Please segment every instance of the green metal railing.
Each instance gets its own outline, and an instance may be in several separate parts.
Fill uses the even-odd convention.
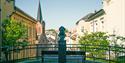
[[[109,63],[125,63],[125,48],[123,47],[110,46],[100,45],[88,45],[72,44],[67,44],[66,47],[67,45],[66,50],[69,51],[84,51],[86,52],[85,56],[84,56],[86,60],[84,62],[86,63],[90,61],[91,62]],[[42,55],[37,55],[39,54],[38,52],[39,50],[46,51],[58,51],[58,45],[56,44],[37,44],[35,45],[29,45],[25,47],[19,47],[21,46],[13,47],[2,47],[2,54],[3,58],[0,63],[5,62],[3,63],[8,62],[12,63],[15,62],[19,62],[28,60],[32,61],[30,60],[37,60],[42,61],[40,60]]]
[[[24,47],[20,46],[12,46],[8,47],[8,46],[1,47],[2,49],[2,58],[0,62],[1,63],[17,63],[21,62],[24,63],[29,61],[33,63],[48,63],[46,62],[51,63],[49,62],[58,63],[69,63],[67,62],[72,63],[72,62],[77,63],[125,63],[125,47],[123,46],[120,47],[116,46],[101,45],[87,44],[66,44],[65,35],[66,37],[65,30],[65,29],[62,25],[59,29],[60,33],[58,34],[59,38],[58,44],[40,44],[32,45],[28,45]],[[75,56],[76,58],[71,59],[73,58],[71,56],[72,56],[75,55]],[[49,58],[45,58],[45,55],[49,55],[47,57]],[[76,57],[77,55],[81,55],[78,57]],[[44,43],[46,42],[42,42],[40,43]],[[50,57],[51,55],[51,59],[49,59]],[[52,59],[54,58],[56,57],[56,59]],[[53,55],[54,53],[55,57]],[[68,56],[69,54],[70,56]]]

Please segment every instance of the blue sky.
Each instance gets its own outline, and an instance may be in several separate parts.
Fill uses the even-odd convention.
[[[63,26],[67,28],[72,28],[78,20],[87,14],[96,11],[94,10],[98,10],[102,8],[102,0],[40,0],[41,2],[42,12],[44,21],[46,22],[46,27],[47,29],[54,28],[52,29],[57,29],[61,26]],[[39,0],[16,0],[16,6],[18,7],[24,11],[28,14],[35,18],[36,18],[37,15],[38,5]]]

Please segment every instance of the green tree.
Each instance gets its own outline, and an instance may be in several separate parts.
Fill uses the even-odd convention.
[[[18,21],[14,21],[6,19],[6,21],[5,19],[2,23],[2,38],[3,36],[2,43],[3,49],[2,49],[5,55],[6,59],[7,60],[8,60],[9,50],[9,49],[14,48],[12,49],[19,48],[21,47],[21,48],[27,45],[28,45],[29,42],[27,40],[27,31],[26,27],[22,24],[17,22]]]
[[[65,31],[65,32],[69,32],[67,28]]]
[[[79,43],[82,45],[81,48],[81,50],[83,50],[87,52],[89,57],[93,57],[93,61],[94,59],[94,57],[99,58],[106,58],[106,51],[103,49],[107,49],[107,45],[108,47],[109,45],[108,35],[106,33],[102,32],[95,32],[88,34],[89,33],[85,33],[84,36],[80,37]]]
[[[2,46],[19,46],[24,44],[24,46],[27,42],[28,44],[27,37],[27,31],[26,27],[22,24],[17,22],[18,21],[14,21],[6,19],[6,20],[3,21],[2,29],[3,31],[2,37],[3,36]]]
[[[115,57],[114,60],[118,60],[118,63],[121,63],[125,61],[123,60],[121,60],[125,57],[124,54],[122,59],[122,56],[119,55],[125,53],[123,52],[124,50],[125,37],[123,36],[118,36],[114,34],[112,35],[108,36],[112,39],[110,39],[111,45],[114,46],[110,49],[113,50],[114,50]]]

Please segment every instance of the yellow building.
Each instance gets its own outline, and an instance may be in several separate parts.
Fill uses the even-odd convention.
[[[27,27],[28,31],[25,32],[28,32],[28,40],[30,43],[31,44],[35,44],[36,38],[36,25],[37,21],[32,17],[30,16],[26,13],[17,7],[15,5],[15,9],[14,7],[15,11],[12,13],[11,18],[11,19],[25,25]]]
[[[12,13],[13,13],[15,4],[15,1],[7,0],[0,0],[0,13],[1,17],[0,15],[0,20],[3,20],[9,18]]]
[[[48,40],[45,33],[45,23],[42,17],[42,13],[41,8],[40,0],[39,1],[38,10],[37,19],[35,19],[29,15],[19,8],[15,6],[15,0],[0,0],[0,20],[9,19],[10,19],[19,23],[25,26],[26,26],[27,30],[25,33],[28,33],[27,39],[30,44],[43,44],[48,43]],[[12,53],[11,54],[12,57],[9,59],[17,59],[17,55],[18,57],[18,59],[30,57],[35,57],[36,55],[36,49],[32,49],[28,50],[21,50],[20,52],[16,52]],[[29,48],[33,46],[28,46]],[[23,52],[27,52],[26,54]],[[3,57],[2,57],[3,59],[5,58]],[[1,21],[0,23],[1,25]],[[39,52],[41,52],[40,50]]]
[[[15,0],[0,0],[0,20],[4,21],[2,20],[6,19],[10,19],[9,18],[20,23],[25,25],[27,27],[28,31],[25,33],[28,33],[28,37],[27,38],[30,43],[31,44],[35,44],[36,38],[36,27],[37,23],[36,25],[37,21],[38,20],[36,20],[32,17],[17,7],[15,5]]]
[[[26,13],[22,10],[15,6],[15,1],[7,0],[0,0],[0,20],[9,19],[11,19],[18,22],[18,23],[22,24],[26,26],[28,31],[25,32],[29,34],[28,35],[27,38],[30,44],[37,44],[35,43],[36,41],[36,37],[37,35],[36,30],[36,26],[38,21],[36,20],[32,17]],[[32,49],[33,50],[28,50],[24,51],[26,50],[22,50],[19,52],[15,52],[11,54],[13,56],[9,59],[16,59],[18,55],[18,59],[21,58],[30,57],[34,57],[36,54],[36,50]],[[24,52],[27,52],[27,54],[26,56]],[[1,56],[0,57],[2,57],[3,60],[4,58],[4,56]],[[1,36],[0,38],[1,40]]]

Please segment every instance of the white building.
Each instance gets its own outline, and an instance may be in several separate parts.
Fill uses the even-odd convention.
[[[105,11],[102,9],[100,9],[100,10],[91,15],[87,20],[90,24],[90,32],[105,32],[105,24],[104,26],[105,22]]]
[[[94,13],[90,13],[88,14],[76,22],[76,24],[77,36],[81,36],[85,34],[83,33],[90,32],[90,22],[86,20],[88,20],[88,16],[89,17]]]
[[[88,32],[86,33],[95,32],[103,31],[104,33],[104,28],[105,26],[104,25],[105,21],[104,23],[105,19],[104,21],[105,15],[105,13],[103,9],[100,10],[94,13],[90,13],[86,15],[86,16],[82,18],[78,21],[77,22],[76,24],[77,28],[77,35],[79,36],[83,36],[84,34],[84,33]]]
[[[53,29],[48,29],[50,30],[46,30],[46,34],[48,41],[49,39],[49,44],[57,44],[58,43],[57,40],[57,32]]]
[[[125,36],[125,0],[103,0],[103,8],[106,14],[105,19],[105,29],[108,33],[113,34],[124,36]]]

